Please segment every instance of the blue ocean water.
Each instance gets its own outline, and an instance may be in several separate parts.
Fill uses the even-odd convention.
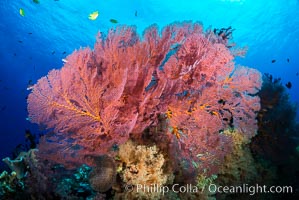
[[[292,87],[289,91],[292,102],[299,102],[299,23],[299,0],[276,0],[270,1],[248,0],[189,0],[184,1],[172,0],[123,0],[75,0],[40,0],[38,4],[30,0],[0,0],[0,58],[1,62],[0,73],[0,158],[10,155],[15,146],[25,141],[25,130],[29,129],[34,133],[40,132],[37,126],[32,124],[27,120],[26,98],[30,91],[27,90],[28,84],[35,83],[41,77],[47,74],[49,70],[61,68],[63,64],[62,59],[76,49],[88,46],[93,46],[98,31],[106,32],[110,28],[119,24],[136,25],[140,35],[147,26],[156,23],[161,27],[175,21],[189,20],[202,22],[205,28],[219,28],[232,26],[235,30],[233,34],[234,40],[239,46],[248,46],[248,52],[245,58],[237,58],[236,63],[258,69],[264,73],[269,73],[276,77],[281,77],[283,83],[292,82]],[[100,13],[96,20],[89,20],[88,15],[96,10]],[[24,16],[20,16],[20,9],[24,10]],[[109,19],[115,19],[119,23],[112,23]]]

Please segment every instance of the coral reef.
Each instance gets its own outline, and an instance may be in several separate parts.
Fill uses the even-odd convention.
[[[160,199],[163,194],[158,191],[147,191],[146,187],[147,189],[154,185],[158,186],[169,185],[173,183],[174,177],[171,170],[168,169],[166,165],[166,161],[161,151],[155,146],[150,146],[138,145],[130,140],[123,144],[119,148],[119,152],[118,156],[120,164],[118,169],[121,179],[125,185],[130,185],[130,187],[135,188],[131,191],[125,191],[125,194],[116,194],[119,196],[124,196],[128,199]],[[141,191],[137,191],[137,186],[141,186],[145,189],[138,189]]]
[[[63,178],[59,181],[55,190],[55,191],[59,196],[60,199],[85,199],[88,197],[91,199],[95,194],[92,190],[91,186],[89,183],[89,174],[91,170],[91,168],[86,165],[82,165],[75,171],[73,175]]]
[[[232,137],[233,145],[232,152],[226,155],[225,159],[220,168],[217,178],[214,183],[221,186],[239,186],[244,184],[251,185],[259,184],[262,185],[271,185],[271,183],[275,178],[275,169],[271,165],[267,165],[264,163],[262,163],[254,158],[250,150],[250,140],[236,130],[231,129],[224,131],[224,134],[228,135]],[[214,195],[217,199],[248,199],[248,194],[234,193],[218,193]],[[258,194],[258,198],[264,199],[268,199],[270,195],[266,193],[263,197],[262,194]]]
[[[251,148],[254,154],[264,158],[276,164],[281,164],[290,159],[287,155],[293,155],[296,147],[296,140],[292,139],[299,137],[299,133],[298,131],[299,125],[296,121],[296,114],[297,106],[291,103],[287,92],[280,79],[274,78],[269,74],[264,74],[263,79],[263,84],[261,89],[259,93],[261,100],[261,109],[258,114],[258,135],[252,139]]]
[[[263,170],[268,174],[261,173],[260,181],[262,184],[273,185],[290,185],[297,189],[299,185],[298,177],[299,173],[299,169],[294,166],[299,166],[299,157],[296,151],[296,147],[298,146],[299,128],[299,124],[296,120],[296,113],[298,106],[290,101],[289,95],[285,87],[282,83],[280,78],[273,78],[273,76],[269,74],[263,74],[263,84],[259,94],[261,101],[261,109],[258,114],[258,134],[252,140],[250,144],[250,149],[254,158],[259,164],[259,168],[264,169],[270,169],[268,170]],[[285,196],[276,194],[271,196],[271,199],[279,199],[286,198]],[[299,195],[297,191],[292,194],[288,198],[298,199]]]
[[[299,161],[299,157],[296,153],[297,142],[293,139],[298,137],[298,124],[295,119],[296,115],[296,106],[290,102],[288,93],[279,78],[274,78],[269,74],[263,74],[263,86],[259,92],[261,100],[261,108],[257,115],[258,123],[258,134],[250,140],[236,130],[230,130],[224,131],[224,134],[232,136],[233,145],[232,152],[225,156],[225,160],[220,169],[216,183],[220,185],[240,185],[244,183],[251,185],[255,184],[266,185],[290,185],[294,188],[298,188],[298,182],[297,177],[299,173],[298,169],[293,166],[298,166]],[[263,199],[297,199],[299,194],[295,192],[292,194],[259,194],[256,198]],[[223,194],[217,196],[217,199],[248,199],[248,195],[234,194]]]
[[[257,125],[256,114],[260,107],[259,99],[257,95],[262,83],[260,73],[256,70],[241,66],[235,67],[233,61],[234,55],[227,46],[227,41],[221,39],[211,31],[204,32],[201,24],[188,22],[170,24],[164,28],[160,34],[156,26],[152,26],[145,30],[142,39],[138,37],[135,27],[121,26],[110,30],[106,37],[100,33],[93,50],[86,48],[74,52],[66,58],[66,62],[62,69],[50,71],[47,76],[41,78],[33,87],[32,93],[28,97],[28,109],[31,122],[41,124],[53,129],[52,133],[45,135],[39,146],[40,157],[61,163],[68,167],[74,167],[86,163],[85,155],[113,154],[113,147],[123,144],[133,135],[140,135],[150,126],[158,126],[159,117],[165,117],[166,129],[165,133],[176,146],[178,154],[176,159],[185,161],[181,164],[189,171],[196,171],[201,172],[208,169],[207,175],[215,174],[224,158],[231,148],[231,138],[221,133],[228,128],[235,128],[249,139],[256,134]]]
[[[44,160],[39,160],[36,154],[37,150],[32,148],[30,151],[21,153],[23,156],[23,163],[26,170],[25,175],[20,178],[17,177],[17,173],[13,170],[10,174],[4,170],[0,176],[0,199],[38,199],[42,200],[68,199],[78,200],[103,196],[105,195],[98,193],[92,189],[92,186],[89,182],[91,167],[84,165],[75,170],[67,170],[61,166]]]

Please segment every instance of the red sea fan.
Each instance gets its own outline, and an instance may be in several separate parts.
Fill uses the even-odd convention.
[[[48,128],[52,128],[56,133],[68,133],[70,138],[76,140],[77,144],[90,148],[94,148],[89,144],[96,142],[99,147],[102,147],[99,136],[105,137],[112,130],[111,126],[114,126],[114,131],[124,128],[131,129],[130,124],[135,122],[126,123],[124,126],[112,124],[119,112],[116,108],[119,104],[117,95],[111,96],[111,94],[105,95],[105,86],[99,78],[99,69],[92,60],[92,53],[90,49],[85,49],[75,52],[67,58],[67,62],[61,70],[51,70],[47,76],[40,79],[33,89],[33,91],[28,98],[28,110],[31,121],[40,124],[45,124]],[[113,143],[113,138],[108,139]],[[118,140],[123,139],[120,136]]]
[[[93,50],[87,48],[76,51],[66,58],[67,62],[60,70],[51,70],[47,76],[40,79],[34,87],[28,98],[28,106],[29,116],[32,122],[45,125],[54,130],[40,143],[40,151],[52,159],[64,163],[68,160],[72,162],[83,162],[84,155],[109,153],[114,145],[122,144],[128,139],[130,134],[141,134],[148,126],[158,126],[160,116],[165,116],[168,127],[166,133],[172,138],[178,140],[182,155],[195,162],[201,162],[203,166],[209,166],[221,161],[230,147],[229,137],[222,135],[223,130],[234,127],[249,137],[254,135],[257,127],[255,117],[259,107],[259,98],[255,95],[261,86],[261,78],[259,72],[245,67],[234,68],[233,60],[234,56],[226,46],[211,32],[204,34],[201,24],[185,22],[166,26],[160,34],[156,26],[151,26],[144,32],[143,39],[139,38],[134,27],[123,26],[110,30],[106,38],[100,34]],[[203,161],[199,154],[208,157]]]

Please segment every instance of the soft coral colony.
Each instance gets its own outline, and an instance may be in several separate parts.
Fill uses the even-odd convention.
[[[241,66],[235,66],[233,60],[237,53],[227,47],[227,41],[210,31],[204,32],[201,23],[182,22],[166,26],[160,33],[156,26],[152,26],[145,30],[141,39],[133,26],[122,26],[110,30],[107,36],[99,34],[94,49],[86,48],[74,52],[66,58],[66,62],[60,70],[53,70],[43,77],[34,85],[32,93],[28,96],[28,108],[30,120],[34,123],[45,125],[53,131],[44,137],[39,146],[40,154],[56,162],[69,166],[88,162],[86,155],[92,155],[113,154],[116,147],[133,138],[144,139],[143,134],[149,130],[152,137],[160,137],[164,139],[159,143],[170,143],[170,152],[176,152],[175,155],[167,155],[178,162],[185,162],[186,170],[200,172],[204,170],[209,174],[216,173],[224,158],[232,149],[232,139],[231,134],[225,134],[226,130],[236,130],[248,139],[255,135],[257,128],[256,115],[260,108],[260,100],[257,94],[262,84],[261,75],[257,70]]]

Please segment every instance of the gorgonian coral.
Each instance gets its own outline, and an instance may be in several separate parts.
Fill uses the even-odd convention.
[[[99,154],[108,153],[116,146],[127,141],[130,135],[141,134],[148,126],[158,126],[159,118],[164,117],[166,124],[165,134],[174,140],[178,140],[178,146],[183,156],[191,161],[195,167],[202,166],[217,165],[230,148],[230,138],[222,134],[225,129],[233,127],[250,139],[257,129],[256,114],[260,107],[259,99],[256,94],[261,86],[261,77],[258,71],[245,67],[235,67],[233,61],[234,55],[221,39],[211,31],[204,32],[202,27],[199,23],[184,22],[166,26],[160,34],[156,26],[152,26],[145,30],[142,39],[138,35],[134,27],[122,26],[110,30],[106,37],[99,33],[94,49],[86,48],[74,52],[66,58],[67,62],[60,70],[51,70],[47,76],[43,77],[34,85],[32,93],[28,96],[28,106],[29,116],[32,122],[45,125],[54,131],[44,138],[39,147],[41,152],[57,161],[75,163],[84,162],[84,154]]]

